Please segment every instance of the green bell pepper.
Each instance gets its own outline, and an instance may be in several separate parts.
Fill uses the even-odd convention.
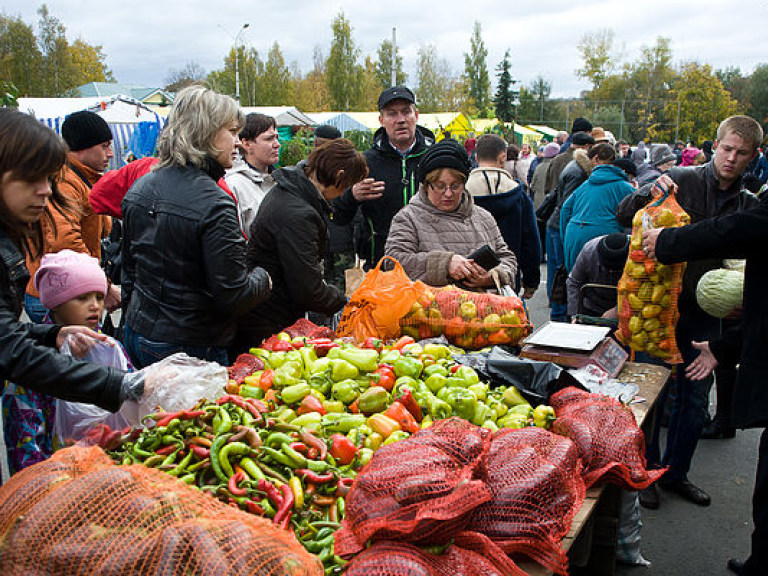
[[[446,367],[442,365],[438,364],[431,364],[433,365],[426,366],[423,371],[423,375],[426,377],[432,376],[434,374],[440,374],[447,377],[448,371]]]
[[[309,382],[312,389],[322,393],[323,396],[328,396],[332,390],[333,381],[327,372],[320,373],[311,374]]]
[[[372,372],[378,368],[379,362],[379,355],[377,351],[373,349],[345,348],[340,351],[340,358],[347,361],[358,369],[363,372]]]
[[[502,396],[502,400],[507,406],[511,407],[517,405],[524,404],[528,404],[528,402],[519,392],[514,386],[511,386],[505,390]]]
[[[475,393],[479,401],[484,402],[486,401],[489,390],[489,385],[484,383],[479,382],[468,387],[468,389]]]
[[[479,376],[476,371],[472,368],[468,366],[461,365],[455,372],[454,376],[463,379],[465,383],[463,387],[467,387],[479,383]]]
[[[323,406],[327,413],[344,413],[346,410],[344,403],[340,401],[334,401],[326,400],[322,402]]]
[[[313,373],[313,368],[314,364],[318,359],[317,355],[313,347],[301,347],[299,351],[301,357],[305,375],[308,376]]]
[[[556,415],[554,410],[551,406],[542,404],[536,407],[533,411],[533,417],[534,425],[538,427],[549,429],[551,425],[556,419]]]
[[[372,414],[385,410],[390,401],[390,397],[389,394],[385,388],[378,386],[374,386],[361,393],[358,399],[358,407],[360,411],[366,414]]]
[[[491,409],[487,405],[483,403],[478,401],[476,405],[475,411],[471,421],[474,425],[480,426],[486,421],[492,418],[493,414]]]
[[[428,389],[433,393],[437,393],[441,389],[446,386],[448,380],[445,375],[438,373],[432,373],[424,382]]]
[[[360,391],[356,382],[351,379],[347,379],[340,381],[333,384],[331,392],[334,399],[342,402],[348,405],[354,402],[360,394]]]
[[[486,403],[491,409],[494,412],[496,420],[505,416],[508,411],[508,407],[502,402],[496,398],[492,397],[486,400]]]
[[[273,377],[273,387],[280,389],[299,383],[302,377],[302,367],[300,363],[291,361],[287,361],[275,370]]]
[[[286,404],[296,404],[300,402],[311,392],[310,384],[304,381],[300,381],[299,383],[286,387],[281,391],[280,398]]]
[[[419,381],[409,376],[403,376],[396,379],[395,384],[393,390],[396,394],[400,394],[407,389],[413,391],[419,388]]]
[[[274,369],[276,369],[283,365],[287,360],[287,352],[270,352],[268,358],[268,362],[270,366]]]
[[[507,413],[507,415],[521,415],[528,419],[533,418],[534,412],[533,407],[529,404],[519,404],[510,408]]]
[[[320,426],[322,415],[318,412],[309,412],[296,417],[291,423],[294,425],[315,430],[317,430]]]
[[[425,404],[432,420],[440,420],[450,418],[452,414],[452,410],[451,406],[431,393],[427,392],[423,398]]]
[[[242,396],[248,398],[263,399],[265,394],[264,390],[257,386],[253,386],[244,384],[240,386],[239,393]]]
[[[498,426],[504,428],[520,429],[528,426],[528,418],[521,414],[509,414],[496,422]]]
[[[424,345],[423,349],[423,353],[433,356],[437,360],[450,357],[450,351],[447,346],[443,345],[429,343]]]
[[[492,432],[496,432],[499,429],[497,425],[494,421],[490,420],[486,420],[482,425],[482,427],[492,431]]]
[[[321,417],[321,425],[324,431],[329,434],[338,433],[345,434],[354,428],[365,425],[366,421],[366,416],[362,414],[336,413],[329,413]]]
[[[331,377],[334,382],[339,382],[343,380],[358,378],[359,372],[357,367],[345,360],[340,358],[335,358],[331,360]]]
[[[373,455],[373,450],[369,448],[363,448],[359,449],[356,455],[356,460],[357,466],[361,468],[367,464],[370,460]]]
[[[317,374],[326,372],[331,366],[331,359],[327,357],[323,357],[318,359],[313,363],[311,371],[312,374]]]
[[[471,421],[474,416],[478,404],[476,395],[472,391],[465,388],[446,388],[447,392],[442,399],[448,403],[451,407],[455,416]]]
[[[380,363],[384,364],[393,365],[401,356],[401,352],[395,349],[391,349],[383,352],[380,358]]]
[[[400,430],[394,430],[386,440],[384,440],[383,445],[389,445],[395,442],[406,439],[410,437],[410,433]]]
[[[393,367],[395,374],[398,378],[404,376],[408,376],[415,379],[419,378],[423,369],[423,363],[416,358],[408,356],[403,356],[396,360]]]

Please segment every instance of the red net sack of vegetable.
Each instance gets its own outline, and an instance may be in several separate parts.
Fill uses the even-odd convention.
[[[464,527],[472,510],[491,496],[481,481],[473,479],[473,474],[490,442],[490,431],[473,425],[465,420],[456,418],[438,422],[429,428],[418,432],[410,438],[379,449],[358,476],[346,499],[346,512],[341,528],[336,534],[335,550],[338,555],[347,557],[364,549],[368,541],[397,540],[423,544],[445,544]]]
[[[49,460],[30,467],[13,476],[0,490],[0,574],[95,575],[107,576],[172,574],[199,575],[220,574],[323,575],[322,566],[316,558],[305,551],[292,534],[274,527],[270,522],[230,507],[160,471],[139,465],[115,466],[99,448],[74,446],[58,452]]]
[[[663,183],[657,182],[652,190],[656,199],[634,216],[629,256],[618,286],[618,308],[619,322],[618,339],[634,351],[642,351],[665,360],[671,364],[681,363],[682,359],[676,344],[675,329],[678,318],[677,302],[682,286],[682,278],[686,264],[664,265],[646,255],[642,247],[642,234],[645,229],[685,226],[690,223],[690,218],[675,200],[676,187],[673,183],[667,190]]]
[[[585,498],[585,485],[580,475],[582,466],[577,449],[572,441],[540,428],[533,427],[521,429],[502,429],[494,434],[489,451],[478,470],[478,477],[485,481],[492,497],[476,509],[466,529],[486,535],[506,553],[515,556],[526,556],[558,574],[567,574],[568,562],[566,554],[561,548],[561,541],[569,531],[572,519]]]
[[[334,331],[327,327],[319,326],[304,318],[301,318],[292,325],[281,330],[292,338],[303,337],[312,339],[317,338],[334,338]],[[276,334],[264,340],[260,345],[261,348],[271,351],[274,350],[276,344],[282,342]]]
[[[337,336],[350,336],[359,341],[371,336],[383,339],[390,339],[400,336],[400,319],[407,314],[413,305],[428,289],[422,282],[411,282],[398,260],[390,257],[383,257],[375,268],[368,273],[345,307],[339,324],[336,331]],[[392,262],[394,266],[389,272],[383,269],[386,262]]]
[[[344,574],[349,576],[524,576],[526,573],[488,539],[480,534],[463,532],[458,534],[451,545],[446,548],[439,547],[424,549],[402,542],[381,542],[375,543],[352,560],[345,569]]]
[[[406,315],[400,322],[403,334],[409,335],[417,339],[427,338],[444,334],[451,343],[465,349],[477,349],[492,345],[517,345],[521,339],[529,334],[532,328],[520,298],[503,296],[487,293],[479,293],[463,290],[454,286],[438,288],[429,288],[412,306]]]
[[[665,470],[646,470],[645,437],[637,425],[631,409],[612,398],[568,387],[551,396],[550,403],[557,413],[557,418],[552,427],[553,432],[570,438],[576,445],[585,467],[582,473],[586,486],[590,487],[601,481],[609,482],[628,490],[643,490],[662,476]]]

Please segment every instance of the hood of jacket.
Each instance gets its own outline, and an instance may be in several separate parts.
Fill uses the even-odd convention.
[[[283,190],[296,196],[307,202],[322,214],[329,214],[331,209],[328,203],[319,191],[304,173],[303,171],[294,167],[289,167],[278,170],[272,174],[277,186]]]
[[[589,177],[589,183],[596,185],[602,185],[615,182],[623,181],[628,182],[627,174],[617,166],[601,164],[594,167]]]
[[[573,149],[573,156],[572,160],[576,162],[583,171],[588,175],[592,172],[592,165],[591,161],[588,156],[586,151],[582,149]]]
[[[414,145],[410,151],[415,153],[422,151],[427,147],[435,143],[435,136],[430,130],[417,124],[416,129],[416,135]],[[372,147],[383,153],[399,157],[399,153],[394,149],[389,140],[384,127],[380,127],[374,134]]]
[[[432,215],[462,219],[466,219],[470,217],[474,208],[474,200],[467,190],[463,190],[461,200],[456,210],[452,212],[446,212],[434,206],[430,201],[425,187],[421,186],[418,193],[408,203],[417,209],[422,210],[428,214]]]
[[[244,160],[239,160],[233,167],[226,171],[226,175],[234,174],[238,174],[257,184],[260,184],[264,182],[266,178],[270,177],[270,174],[265,174],[253,168]]]
[[[502,193],[511,191],[521,186],[511,175],[506,169],[493,167],[480,167],[473,170],[470,174],[465,187],[474,195],[488,195]]]

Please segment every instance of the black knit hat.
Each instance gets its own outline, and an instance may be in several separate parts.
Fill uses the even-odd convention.
[[[572,144],[580,146],[590,145],[595,144],[595,140],[590,133],[581,131],[572,134],[571,139]]]
[[[590,121],[582,117],[577,117],[573,122],[571,132],[571,134],[578,132],[591,132],[593,126]]]
[[[323,124],[316,127],[314,131],[314,137],[319,138],[330,140],[341,138],[342,134],[337,128],[331,125]]]
[[[629,253],[630,238],[627,234],[619,233],[615,233],[604,236],[598,243],[598,253],[601,263],[607,268],[614,271],[621,270],[625,264]]]
[[[423,156],[418,166],[419,182],[424,183],[427,175],[431,172],[438,169],[449,168],[457,170],[468,177],[471,170],[471,164],[466,150],[456,140],[447,138],[431,146]]]
[[[61,128],[61,134],[68,146],[70,151],[77,151],[87,149],[99,144],[113,140],[113,136],[106,121],[95,113],[88,111],[78,111],[67,116]]]

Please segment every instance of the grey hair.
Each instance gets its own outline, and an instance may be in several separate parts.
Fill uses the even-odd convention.
[[[207,157],[215,158],[221,151],[214,148],[214,140],[220,129],[233,122],[237,122],[238,130],[245,124],[245,115],[233,98],[223,95],[199,85],[194,85],[186,88],[179,92],[174,100],[167,122],[158,139],[158,168],[173,165],[191,165],[202,168]]]

